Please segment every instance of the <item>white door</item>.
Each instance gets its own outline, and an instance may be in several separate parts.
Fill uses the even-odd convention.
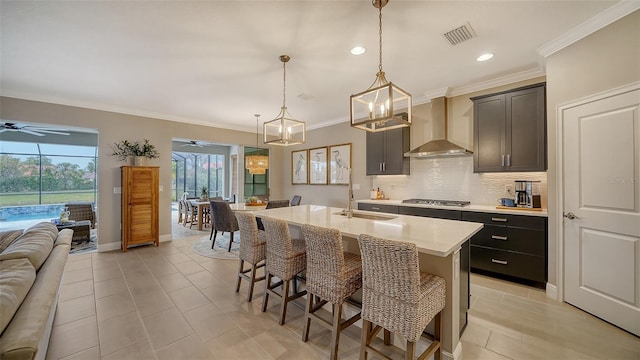
[[[636,86],[614,96],[602,97],[564,110],[562,116],[563,136],[564,252],[564,288],[566,301],[640,337],[640,89]]]

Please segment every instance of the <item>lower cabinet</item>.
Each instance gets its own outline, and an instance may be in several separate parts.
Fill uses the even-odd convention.
[[[471,270],[517,281],[544,288],[547,280],[547,218],[532,216],[489,213],[462,212],[462,220],[466,221],[483,222],[485,227],[471,238]]]
[[[398,213],[399,206],[395,205],[382,204],[360,203],[358,203],[358,209],[361,210],[372,211],[388,213],[398,214],[399,212]]]

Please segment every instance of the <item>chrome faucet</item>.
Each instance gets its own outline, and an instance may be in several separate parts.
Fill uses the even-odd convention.
[[[349,174],[348,195],[348,208],[343,210],[343,214],[348,218],[352,218],[353,216],[353,210],[352,206],[353,196],[352,177],[352,173],[351,168],[347,168],[348,174]]]

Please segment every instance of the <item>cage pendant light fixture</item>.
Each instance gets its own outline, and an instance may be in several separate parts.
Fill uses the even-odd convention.
[[[259,132],[258,134],[259,126],[259,118],[260,114],[255,114],[256,120],[256,142],[255,155],[250,155],[245,157],[246,169],[248,169],[250,174],[254,175],[261,174],[265,174],[269,166],[269,157],[265,155],[259,155],[258,141],[259,137]]]
[[[306,143],[306,122],[293,119],[287,110],[286,103],[286,64],[291,58],[287,55],[281,55],[280,59],[283,64],[283,101],[280,113],[276,117],[275,119],[264,123],[264,143],[286,146]]]
[[[388,0],[372,0],[372,5],[379,10],[379,65],[375,80],[369,88],[362,92],[350,96],[350,114],[351,126],[357,128],[371,132],[383,131],[397,128],[411,126],[412,116],[412,98],[410,94],[386,79],[385,74],[382,68],[382,9],[388,2]]]

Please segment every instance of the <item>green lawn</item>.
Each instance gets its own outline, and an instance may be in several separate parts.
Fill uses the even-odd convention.
[[[94,202],[94,191],[74,191],[72,192],[66,192],[44,193],[42,195],[42,204],[61,204],[69,202]],[[0,194],[0,205],[4,206],[39,205],[39,197],[37,193],[33,193],[19,194],[13,193],[11,194]]]

